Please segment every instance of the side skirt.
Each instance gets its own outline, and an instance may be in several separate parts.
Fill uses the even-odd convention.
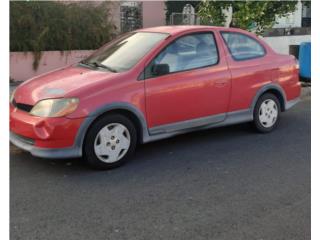
[[[145,143],[158,140],[175,136],[181,134],[189,132],[219,127],[241,123],[253,121],[253,114],[250,108],[245,110],[236,111],[232,112],[229,112],[225,114],[220,114],[207,117],[189,120],[176,123],[163,125],[159,126],[149,129],[150,135],[144,137],[143,142]]]
[[[297,98],[296,98],[286,102],[285,107],[286,112],[288,110],[301,101],[301,98],[299,97]]]

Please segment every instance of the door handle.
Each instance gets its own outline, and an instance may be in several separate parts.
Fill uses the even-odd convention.
[[[227,84],[227,80],[216,80],[214,83],[216,87],[223,87]]]

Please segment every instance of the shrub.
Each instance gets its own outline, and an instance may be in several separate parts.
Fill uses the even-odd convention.
[[[37,68],[37,64],[41,56],[41,51],[56,50],[73,50],[96,49],[104,43],[110,40],[113,36],[115,31],[115,27],[110,20],[108,6],[108,2],[97,3],[93,4],[89,2],[56,2],[52,1],[42,2],[38,1],[20,2],[16,2],[10,1],[10,51],[33,51],[35,58],[34,67]]]

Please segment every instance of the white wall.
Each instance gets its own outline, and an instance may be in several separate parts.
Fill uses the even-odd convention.
[[[271,47],[278,53],[287,54],[289,53],[289,45],[298,45],[303,42],[310,42],[311,40],[311,35],[300,35],[296,36],[287,36],[269,37],[265,37],[263,38],[269,45]]]
[[[44,73],[73,64],[80,61],[88,56],[93,53],[93,50],[76,50],[72,51],[46,51],[42,52],[42,56],[40,60],[38,68],[35,71],[33,68],[34,56],[32,52],[10,52],[10,78],[16,81],[23,81]]]
[[[290,14],[286,17],[282,17],[282,18],[277,17],[276,20],[278,23],[273,26],[273,28],[280,28],[297,27],[301,27],[302,9],[302,5],[301,1],[299,1],[296,6],[296,11]]]

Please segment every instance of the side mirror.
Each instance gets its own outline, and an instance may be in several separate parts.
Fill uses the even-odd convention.
[[[170,70],[169,69],[169,65],[167,64],[154,64],[152,68],[152,72],[155,76],[159,76],[163,75],[168,74]]]

